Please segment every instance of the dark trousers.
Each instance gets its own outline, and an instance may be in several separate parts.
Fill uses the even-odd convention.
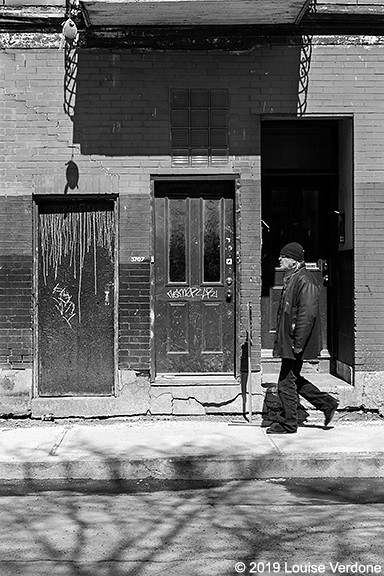
[[[335,399],[330,394],[320,391],[317,387],[300,375],[303,363],[302,356],[300,353],[295,359],[282,359],[278,383],[278,395],[283,411],[278,420],[284,428],[291,432],[297,430],[298,422],[297,414],[298,394],[308,401],[317,409],[323,411],[327,408],[335,403]]]

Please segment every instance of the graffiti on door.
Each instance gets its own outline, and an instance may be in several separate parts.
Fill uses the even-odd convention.
[[[172,300],[182,298],[187,298],[203,300],[207,300],[214,298],[218,298],[218,290],[214,288],[210,287],[185,287],[179,288],[171,289],[167,292],[167,296]]]
[[[40,244],[42,267],[42,273],[45,285],[50,274],[54,275],[55,281],[58,276],[58,271],[65,258],[69,258],[69,266],[72,271],[73,278],[78,280],[77,307],[77,312],[79,323],[81,322],[81,295],[83,280],[83,271],[86,254],[93,254],[93,277],[94,293],[97,294],[98,248],[105,248],[111,261],[113,261],[115,216],[113,210],[92,210],[84,202],[75,207],[69,205],[47,212],[41,211],[39,216],[40,220]],[[71,326],[70,322],[74,315],[76,306],[66,289],[57,284],[53,289],[56,306],[64,320]]]
[[[45,396],[111,395],[114,388],[116,339],[116,275],[115,250],[116,246],[115,213],[115,198],[61,198],[55,199],[39,199],[38,209],[37,314],[38,395]]]
[[[76,314],[75,310],[76,310],[75,304],[72,300],[72,296],[65,287],[61,287],[59,283],[57,283],[53,290],[53,299],[55,303],[55,307],[59,312],[62,318],[66,321],[70,328],[72,328],[71,324],[71,320]]]

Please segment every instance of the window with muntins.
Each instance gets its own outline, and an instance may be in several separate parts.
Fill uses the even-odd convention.
[[[171,89],[170,94],[170,114],[172,161],[173,166],[189,166],[196,167],[225,165],[228,161],[228,91],[224,89]]]

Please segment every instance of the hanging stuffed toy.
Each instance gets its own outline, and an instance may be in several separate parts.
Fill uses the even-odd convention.
[[[69,17],[62,25],[62,33],[60,45],[60,49],[63,49],[66,43],[72,46],[77,39],[78,35],[78,30],[76,25],[74,21]]]

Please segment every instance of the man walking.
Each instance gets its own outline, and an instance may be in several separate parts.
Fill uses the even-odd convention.
[[[311,272],[306,269],[304,258],[304,249],[300,244],[293,242],[283,247],[279,257],[281,269],[285,272],[283,288],[278,308],[276,338],[274,349],[274,356],[282,358],[278,384],[278,394],[282,409],[282,413],[278,418],[278,422],[273,423],[267,430],[267,434],[281,434],[296,433],[298,425],[297,408],[299,394],[308,401],[316,408],[324,412],[324,427],[330,423],[338,406],[337,400],[327,393],[321,391],[300,374],[304,360],[317,359],[322,347],[319,308],[319,296],[320,288]]]

